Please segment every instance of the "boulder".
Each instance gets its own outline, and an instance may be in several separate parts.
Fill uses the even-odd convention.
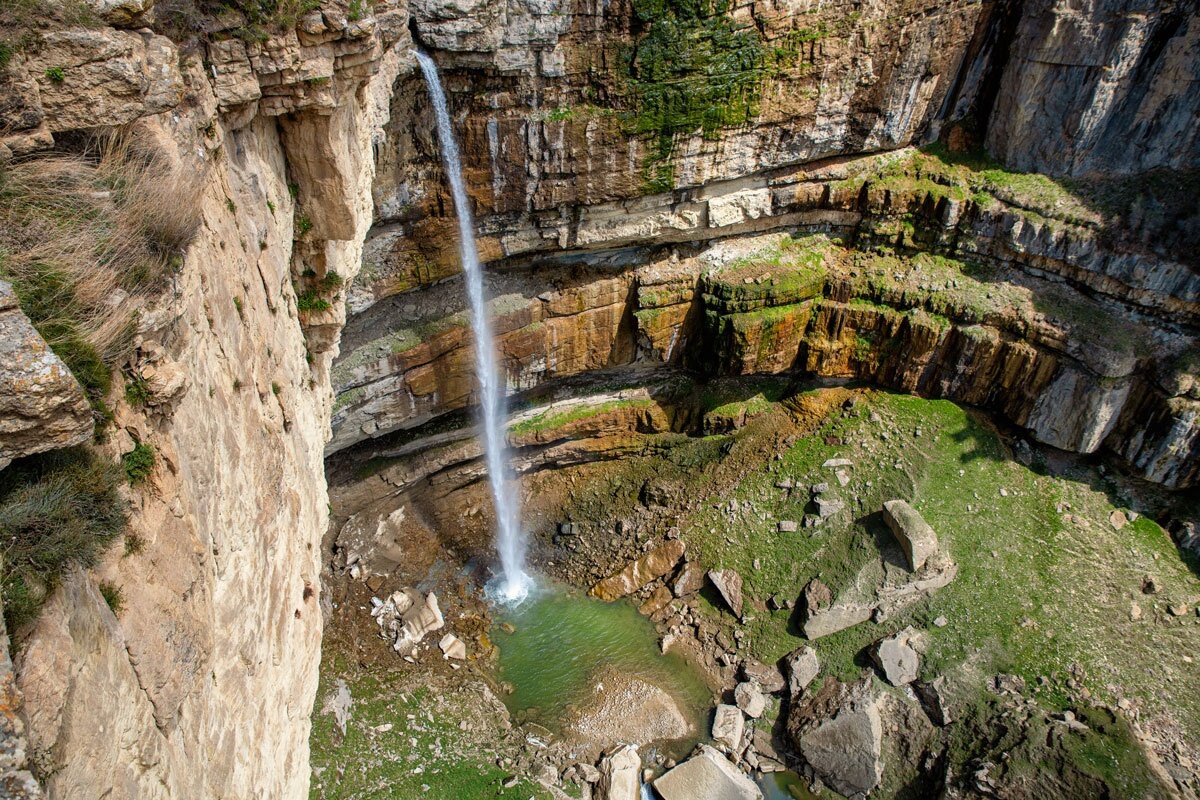
[[[376,605],[372,612],[384,638],[393,642],[393,648],[402,655],[409,655],[428,633],[441,629],[445,623],[434,592],[423,597],[416,589],[406,588],[393,593],[387,600]]]
[[[777,531],[783,533],[790,533],[798,531],[798,522],[791,520],[779,520],[777,523]]]
[[[878,642],[872,650],[872,657],[887,681],[894,686],[906,685],[915,681],[918,676],[920,661],[919,655],[912,643],[918,634],[913,628],[909,627]]]
[[[673,597],[672,591],[664,585],[660,584],[654,589],[649,598],[638,607],[639,613],[645,616],[651,616],[665,607],[672,601]]]
[[[819,518],[826,519],[840,512],[845,509],[845,503],[841,500],[819,496],[814,500],[818,513]]]
[[[640,800],[640,783],[641,761],[637,748],[631,745],[626,745],[603,757],[599,770],[598,796],[599,800]]]
[[[799,697],[820,672],[820,663],[816,652],[811,646],[804,646],[785,657],[785,664],[788,675],[788,691],[793,700]]]
[[[870,793],[882,779],[882,721],[877,700],[871,689],[870,677],[853,685],[828,680],[816,696],[792,707],[788,720],[788,732],[797,751],[819,779],[832,789],[848,797]]]
[[[51,350],[19,307],[11,285],[0,280],[0,470],[14,458],[85,442],[92,437],[93,419],[90,407],[82,389],[63,362]]]
[[[731,752],[735,752],[740,749],[744,731],[744,718],[742,712],[737,706],[725,704],[716,706],[711,731],[713,740],[719,745],[723,746]]]
[[[811,641],[840,631],[853,626],[870,620],[875,610],[873,606],[854,604],[838,604],[830,607],[815,615],[810,616],[802,626],[803,635]]]
[[[718,591],[724,601],[727,605],[740,620],[742,613],[743,603],[742,590],[743,582],[739,573],[731,569],[711,570],[707,573],[708,579]]]
[[[703,586],[704,578],[704,570],[696,564],[685,561],[671,582],[671,589],[676,597],[684,597],[699,592]]]
[[[773,694],[782,691],[786,685],[783,673],[777,665],[768,665],[749,658],[741,664],[741,675],[745,680],[756,682],[764,692]]]
[[[751,680],[740,683],[735,689],[734,694],[736,704],[749,718],[756,719],[762,716],[766,706],[766,699],[760,686]]]
[[[439,642],[439,647],[447,659],[465,660],[467,655],[466,644],[453,634],[447,633]]]
[[[935,533],[922,516],[905,501],[896,499],[885,502],[883,506],[883,518],[903,549],[911,571],[916,571],[921,569],[929,558],[938,552],[938,541]]]
[[[592,596],[605,601],[612,601],[631,594],[651,582],[669,573],[684,555],[685,545],[681,540],[673,539],[668,541],[626,565],[621,571],[598,582],[589,592]]]
[[[945,690],[945,680],[944,676],[939,676],[932,681],[926,682],[922,681],[914,684],[914,688],[924,710],[929,718],[935,725],[944,726],[950,723],[952,719]]]
[[[710,746],[701,745],[698,754],[670,770],[653,782],[653,788],[663,800],[762,800],[763,794],[756,784],[745,775],[725,756]]]

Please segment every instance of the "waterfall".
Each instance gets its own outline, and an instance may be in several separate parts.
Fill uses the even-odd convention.
[[[460,257],[465,276],[471,313],[477,377],[479,382],[487,470],[497,519],[497,547],[503,572],[491,589],[500,600],[511,603],[520,602],[528,592],[531,580],[524,570],[526,543],[519,519],[518,500],[508,479],[509,468],[505,427],[506,414],[505,387],[497,362],[494,337],[487,311],[482,272],[475,243],[474,224],[461,170],[461,161],[449,114],[447,101],[435,63],[427,54],[415,52],[435,110],[437,130],[446,174],[449,181],[458,221]]]

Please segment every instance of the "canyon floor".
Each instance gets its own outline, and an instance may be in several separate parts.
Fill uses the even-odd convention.
[[[952,789],[964,795],[1162,797],[1195,792],[1200,720],[1195,646],[1200,630],[1200,564],[1186,558],[1155,520],[1180,499],[1124,477],[1102,463],[1035,446],[954,403],[851,387],[796,384],[786,378],[721,380],[698,386],[682,373],[651,386],[627,387],[563,406],[525,410],[510,427],[510,438],[525,469],[520,483],[536,572],[585,589],[674,538],[685,544],[684,569],[736,571],[745,602],[740,621],[710,580],[691,593],[674,570],[639,587],[632,597],[673,650],[689,656],[709,679],[715,701],[734,702],[732,690],[756,664],[773,665],[809,645],[819,658],[820,674],[804,692],[769,692],[762,716],[746,721],[751,763],[781,763],[800,769],[820,797],[840,795],[795,753],[809,717],[835,689],[863,684],[882,714],[882,747],[872,758],[883,774],[873,797],[915,797]],[[435,535],[409,539],[410,553],[391,553],[387,575],[333,568],[325,584],[328,599],[321,686],[313,719],[313,798],[593,796],[592,767],[574,763],[544,727],[509,718],[487,608],[478,591],[490,559],[485,487],[475,480],[431,480],[407,499]],[[904,557],[879,513],[889,499],[906,499],[930,524],[958,571],[947,585],[905,594]],[[393,651],[370,615],[371,597],[385,597],[404,585],[437,593],[447,623],[405,660]],[[807,589],[815,577],[838,606],[871,606],[864,620],[810,641],[803,636]],[[919,680],[893,687],[871,656],[877,642],[906,632],[919,642]],[[465,661],[445,659],[436,642],[448,630],[468,644]],[[936,684],[942,719],[912,689]],[[350,698],[343,724],[336,713],[343,684]],[[358,465],[357,481],[383,463]]]

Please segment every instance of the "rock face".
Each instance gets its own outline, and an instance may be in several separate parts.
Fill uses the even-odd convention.
[[[699,753],[686,761],[670,770],[653,782],[654,790],[665,800],[761,800],[763,795],[757,786],[720,752],[706,745],[701,745]]]
[[[915,572],[923,568],[927,560],[938,551],[938,541],[935,533],[919,513],[903,500],[889,500],[883,504],[883,518],[902,547],[910,569]]]
[[[44,797],[41,787],[28,769],[28,747],[20,714],[22,709],[23,699],[17,686],[9,653],[10,642],[3,616],[3,604],[0,602],[0,795],[11,800],[40,800]]]
[[[1200,38],[1200,21],[1186,2],[1169,2],[1147,5],[1120,0],[1100,0],[1082,7],[1064,0],[1037,0],[1024,4],[1011,46],[988,130],[988,148],[1006,163],[1022,170],[1077,175],[1098,172],[1135,172],[1156,167],[1195,167],[1200,161],[1200,142],[1193,121],[1200,112],[1200,100],[1193,93],[1168,90],[1181,76],[1200,76],[1200,58],[1194,45]],[[1070,120],[1066,124],[1047,127],[1044,120]]]
[[[882,778],[882,721],[876,698],[871,692],[869,679],[855,684],[842,684],[830,680],[817,696],[797,705],[789,714],[787,725],[788,733],[802,758],[824,783],[843,795],[854,796],[868,793],[877,786]]]
[[[256,109],[224,112],[203,50],[182,52],[161,35],[101,28],[48,30],[36,52],[17,54],[0,84],[25,86],[20,124],[9,126],[10,105],[2,103],[3,150],[29,152],[80,129],[134,123],[170,157],[202,177],[194,200],[203,222],[167,292],[139,319],[137,365],[154,364],[155,386],[171,391],[173,401],[143,413],[112,397],[115,435],[153,444],[159,469],[133,494],[129,530],[144,542],[139,553],[112,553],[89,573],[68,574],[24,638],[15,660],[17,685],[25,696],[26,736],[52,797],[108,795],[113,798],[252,797],[307,797],[309,720],[316,692],[321,630],[319,601],[320,541],[329,521],[322,453],[329,426],[328,373],[332,342],[307,335],[316,321],[296,309],[306,270],[354,277],[371,214],[371,134],[386,116],[387,93],[400,61],[382,56],[383,39],[368,33],[374,54],[355,71],[331,59],[332,79],[311,84],[288,63],[271,73],[278,89],[321,90],[327,99],[323,121],[306,120],[302,107],[286,120],[266,119]],[[303,215],[288,183],[299,184],[299,203],[350,209],[352,225],[331,237],[311,229],[298,243],[295,221]],[[330,147],[293,151],[284,130],[322,129]],[[116,617],[95,586],[100,579],[122,588],[124,609]],[[340,327],[340,300],[324,316],[329,334]],[[181,365],[194,391],[182,391],[170,364]],[[310,179],[326,170],[342,174],[337,186]],[[90,419],[77,389],[61,392]],[[45,74],[54,65],[64,66],[61,84]],[[332,146],[340,150],[335,164],[324,161]],[[331,26],[330,49],[343,35]],[[366,79],[385,66],[377,82]]]
[[[629,564],[619,572],[597,583],[589,592],[592,596],[605,601],[616,600],[638,590],[650,582],[671,572],[684,554],[685,546],[681,540],[673,539],[666,542]]]
[[[52,352],[19,308],[10,284],[0,280],[0,470],[14,458],[83,442],[91,437],[93,425],[91,410],[81,388],[62,361]]]

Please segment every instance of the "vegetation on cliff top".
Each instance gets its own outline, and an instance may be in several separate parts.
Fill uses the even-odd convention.
[[[195,197],[199,178],[177,169],[149,144],[129,135],[118,135],[94,141],[79,155],[49,154],[0,166],[0,278],[11,281],[23,311],[83,386],[94,407],[103,418],[113,370],[128,356],[140,309],[163,289],[200,223]]]

